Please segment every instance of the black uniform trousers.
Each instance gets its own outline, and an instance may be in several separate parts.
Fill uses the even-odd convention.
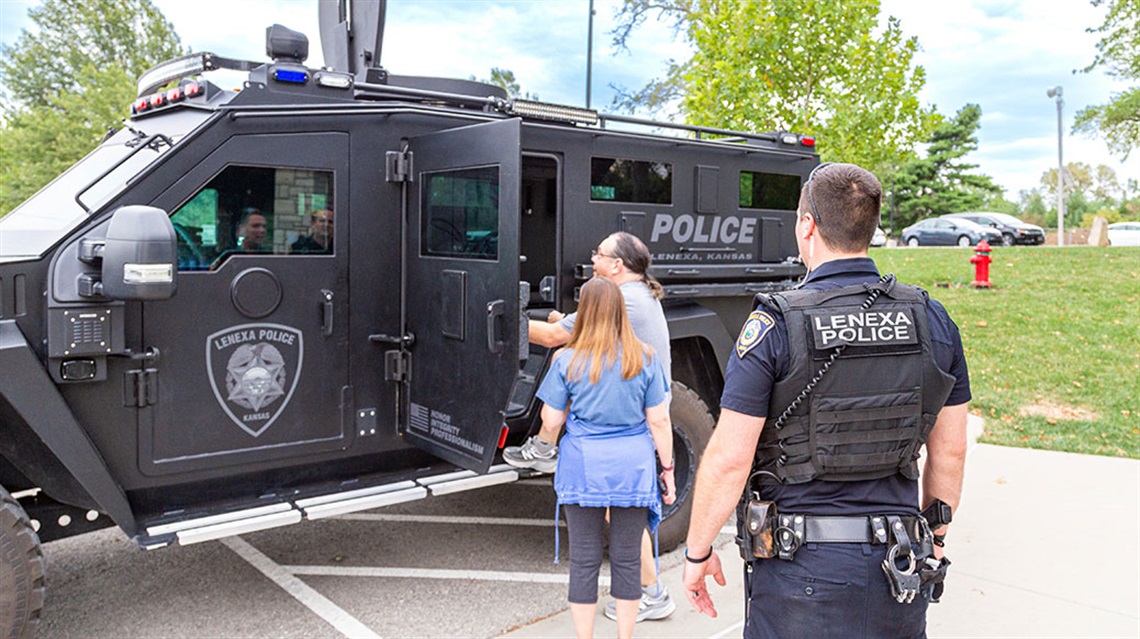
[[[749,614],[743,637],[793,639],[812,637],[924,638],[927,603],[920,595],[910,604],[900,604],[893,597],[881,565],[889,546],[881,545],[837,543],[816,544],[809,543],[799,549],[791,562],[774,558],[754,561],[750,587]]]

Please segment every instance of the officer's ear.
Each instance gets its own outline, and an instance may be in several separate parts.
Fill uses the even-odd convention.
[[[801,237],[805,241],[809,239],[816,229],[814,218],[811,213],[804,212],[800,217],[798,221],[798,231]]]

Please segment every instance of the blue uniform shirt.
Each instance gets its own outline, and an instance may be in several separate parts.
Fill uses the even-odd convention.
[[[765,487],[762,497],[775,501],[779,511],[836,516],[883,514],[918,514],[918,483],[897,473],[884,479],[850,482],[813,481],[803,484]],[[775,326],[741,358],[734,353],[728,364],[720,407],[749,415],[768,418],[771,389],[775,382],[787,377],[790,363],[787,329],[782,316],[775,314]],[[959,331],[942,304],[930,299],[926,308],[934,359],[941,370],[954,376],[956,380],[945,405],[952,406],[968,402],[971,397],[967,367]],[[879,281],[879,273],[871,258],[851,258],[827,262],[811,272],[802,283],[801,288],[825,290]]]

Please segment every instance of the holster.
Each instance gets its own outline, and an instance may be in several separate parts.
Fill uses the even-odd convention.
[[[751,498],[740,502],[737,509],[737,542],[743,560],[747,561],[776,557],[775,534],[777,523],[777,510],[775,502],[761,500],[755,495]]]

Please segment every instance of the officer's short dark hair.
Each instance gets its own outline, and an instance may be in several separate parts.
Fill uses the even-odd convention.
[[[241,210],[238,226],[243,226],[247,222],[249,217],[253,215],[258,215],[264,217],[266,217],[262,211],[255,207],[246,207]]]
[[[856,165],[835,163],[817,166],[801,191],[800,210],[812,213],[821,236],[827,246],[833,250],[851,253],[864,251],[868,248],[880,221],[882,190],[880,182],[872,173]]]

